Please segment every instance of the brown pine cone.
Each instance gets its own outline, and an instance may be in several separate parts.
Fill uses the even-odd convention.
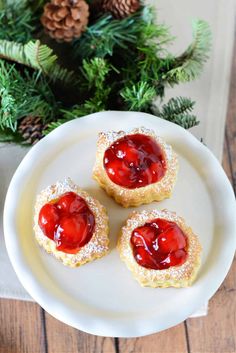
[[[33,145],[43,138],[43,131],[46,127],[47,126],[43,123],[42,118],[38,117],[31,116],[27,116],[21,120],[18,127],[18,131],[23,138],[26,143]]]
[[[140,1],[138,0],[101,0],[101,10],[104,12],[110,12],[113,16],[113,17],[121,19],[126,17],[134,13],[139,9],[140,5]]]
[[[88,4],[83,0],[53,0],[44,6],[44,12],[41,18],[41,21],[47,33],[53,38],[60,42],[63,41],[69,42],[73,40],[72,39],[80,37],[83,31],[85,31],[87,24],[88,24],[89,10]]]

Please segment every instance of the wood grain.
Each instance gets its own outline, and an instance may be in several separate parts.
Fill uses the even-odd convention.
[[[53,318],[53,317],[46,313],[45,315],[46,329],[47,335],[46,340],[48,353],[90,353],[94,352],[99,353],[115,353],[115,340],[112,338],[100,337],[84,333],[84,332],[74,329],[64,324]]]
[[[157,334],[146,336],[146,337],[130,339],[119,339],[119,353],[183,353],[187,352],[187,344],[185,334],[185,329],[184,324],[180,324],[170,329],[164,331]]]
[[[232,70],[230,89],[229,99],[228,110],[226,125],[226,138],[225,138],[229,154],[230,162],[229,160],[232,176],[233,185],[235,192],[236,190],[236,43],[235,41],[234,54],[232,64]]]
[[[231,164],[230,157],[229,153],[228,144],[225,137],[224,145],[223,158],[222,165],[225,172],[231,183],[231,186],[233,183],[232,169]]]
[[[191,353],[236,353],[236,261],[235,258],[230,271],[220,288],[210,301],[209,306],[209,312],[206,318],[191,319],[187,320],[187,332]],[[236,47],[235,45],[234,59],[232,65],[232,75],[227,118],[226,125],[223,165],[225,171],[235,190],[236,182],[236,118]]]
[[[192,353],[236,353],[236,275],[236,261],[235,259],[233,265],[226,279],[218,291],[210,301],[209,306],[209,311],[207,316],[202,318],[188,319],[187,323],[190,351]]]
[[[44,332],[41,315],[41,308],[35,303],[12,300],[0,299],[0,353],[48,353],[45,351],[44,338]]]

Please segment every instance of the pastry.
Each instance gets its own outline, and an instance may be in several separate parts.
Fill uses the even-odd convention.
[[[186,225],[184,219],[167,210],[160,211],[158,210],[148,211],[134,212],[127,220],[121,231],[120,237],[117,245],[120,256],[132,273],[134,277],[142,286],[159,287],[186,287],[191,285],[197,274],[200,264],[201,246],[197,237],[189,226]]]
[[[93,172],[93,177],[105,191],[124,207],[137,206],[155,201],[160,201],[171,196],[175,182],[178,169],[178,162],[177,157],[171,146],[167,144],[151,130],[144,128],[135,128],[127,134],[123,131],[115,132],[103,132],[99,134],[97,146],[96,160]]]
[[[52,254],[65,265],[73,267],[79,266],[85,263],[104,256],[108,251],[109,238],[108,217],[105,208],[95,199],[72,182],[69,177],[63,181],[50,186],[41,192],[37,197],[35,208],[34,227],[35,235],[38,242],[47,252]]]

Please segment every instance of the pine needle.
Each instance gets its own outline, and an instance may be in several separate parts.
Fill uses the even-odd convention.
[[[161,42],[163,43],[171,39],[168,33],[168,29],[164,25],[154,24],[154,12],[153,7],[145,6],[140,8],[141,9],[129,16],[122,19],[114,19],[111,15],[106,14],[97,19],[95,23],[91,24],[84,33],[81,38],[73,42],[75,57],[82,58],[94,56],[100,57],[113,56],[115,48],[125,51],[129,53],[133,46],[137,53],[137,48],[143,46],[144,42],[150,41],[154,39],[156,40],[156,48]]]
[[[44,135],[50,134],[49,133],[57,128],[63,124],[69,121],[74,119],[72,116],[70,120],[67,116],[67,118],[62,118],[55,121],[51,122],[47,125],[47,127],[43,132]]]
[[[193,43],[179,56],[175,57],[167,51],[166,44],[174,40],[166,26],[157,22],[152,8],[148,6],[143,6],[135,13],[121,20],[115,19],[109,14],[105,14],[93,21],[90,19],[87,29],[80,38],[73,41],[72,46],[75,56],[68,58],[69,65],[76,71],[70,71],[59,65],[57,56],[51,48],[32,37],[44,4],[48,0],[40,0],[36,2],[32,0],[0,0],[0,60],[0,82],[0,130],[6,132],[6,136],[15,135],[19,118],[30,112],[44,117],[49,123],[46,133],[67,121],[98,111],[111,109],[118,110],[133,110],[147,112],[151,112],[154,98],[163,98],[165,91],[165,87],[194,79],[199,76],[208,57],[211,44],[211,34],[208,24],[204,21],[198,20],[193,23]],[[178,97],[172,99],[155,113],[159,116],[187,128],[198,124],[197,118],[193,113],[194,102],[187,98]],[[68,44],[60,44],[60,56],[68,56]],[[56,95],[61,97],[60,110],[56,101]],[[53,92],[49,86],[53,82],[60,81],[60,85],[52,84]],[[24,7],[25,11],[17,11]],[[17,64],[10,65],[9,61]],[[38,20],[34,24],[34,17]]]
[[[185,82],[196,79],[202,71],[204,64],[207,60],[209,56],[209,52],[211,48],[211,40],[212,38],[210,28],[207,22],[202,20],[195,20],[192,25],[193,27],[193,41],[192,43],[183,54],[173,60],[171,64],[172,69],[162,76],[166,80],[171,84],[181,82]]]
[[[134,84],[130,87],[124,87],[124,88],[120,93],[121,96],[124,100],[127,106],[128,110],[142,111],[146,109],[151,103],[153,99],[156,95],[155,89],[146,82],[141,81],[136,84]]]
[[[182,97],[177,97],[175,98],[171,98],[167,103],[163,105],[161,109],[153,108],[153,113],[158,116],[166,120],[170,121],[179,125],[186,129],[188,129],[199,124],[195,115],[191,114],[195,104],[190,98]]]
[[[2,130],[0,127],[0,142],[3,143],[10,143],[25,144],[23,139],[21,135],[19,133],[15,132],[14,132],[10,129],[6,129]]]
[[[17,129],[18,120],[28,115],[40,116],[46,121],[52,120],[57,113],[57,104],[54,96],[48,84],[44,79],[43,76],[39,76],[37,72],[34,72],[32,76],[30,74],[26,69],[22,75],[14,66],[0,59],[0,99],[1,97],[0,106],[0,127],[2,130],[7,129],[15,132]]]
[[[106,60],[102,58],[98,58],[96,57],[90,60],[85,60],[84,58],[82,65],[83,66],[81,72],[82,70],[83,75],[85,78],[89,87],[90,88],[94,86],[98,89],[103,89],[104,82],[106,77],[111,69],[110,66]]]
[[[35,31],[36,25],[36,18],[31,10],[24,2],[20,3],[21,2],[13,4],[7,6],[5,5],[1,7],[0,12],[0,39],[9,40],[19,42],[26,42],[32,39],[33,32]]]
[[[41,44],[39,40],[31,41],[24,45],[19,43],[4,40],[0,40],[0,58],[1,58],[16,62],[32,68],[50,77],[54,81],[58,80],[62,81],[66,83],[70,82],[73,76],[73,72],[61,67],[57,62],[57,56],[53,52],[53,50],[46,45]]]
[[[162,110],[162,115],[164,115],[166,119],[171,120],[171,119],[173,115],[180,115],[184,113],[188,113],[192,111],[195,104],[190,98],[182,97],[178,97],[176,98],[171,98],[168,102],[168,103],[163,105]]]

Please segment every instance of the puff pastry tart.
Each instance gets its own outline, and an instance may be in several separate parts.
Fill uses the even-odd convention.
[[[167,144],[151,130],[144,128],[135,128],[127,134],[123,131],[115,132],[103,132],[99,134],[97,146],[96,160],[93,172],[93,177],[105,191],[124,207],[137,206],[155,201],[160,201],[171,196],[172,191],[174,186],[178,169],[178,164],[177,157],[171,147]]]
[[[73,181],[69,178],[48,187],[39,194],[36,201],[35,210],[34,225],[35,235],[38,242],[48,253],[52,253],[57,259],[62,261],[64,265],[75,267],[103,256],[108,252],[109,237],[108,236],[108,217],[105,208],[95,199],[72,182]]]
[[[184,219],[167,210],[160,211],[159,210],[147,211],[135,212],[127,219],[126,223],[122,229],[118,244],[118,248],[120,256],[132,273],[135,278],[142,286],[159,287],[186,287],[191,285],[195,278],[200,266],[200,262],[201,246],[197,237],[189,226],[186,225]]]

